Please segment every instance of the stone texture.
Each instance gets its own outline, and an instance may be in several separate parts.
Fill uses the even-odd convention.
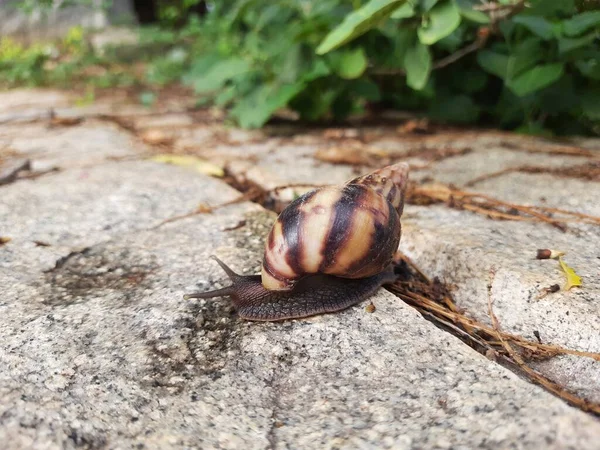
[[[141,157],[138,141],[112,123],[95,121],[87,121],[76,127],[69,126],[63,127],[50,127],[44,123],[22,124],[4,127],[0,128],[0,147],[9,152],[11,157],[31,160],[33,170],[39,171],[48,170],[53,168],[62,169],[69,167],[89,167],[100,162],[137,157]]]
[[[368,315],[361,305],[339,314],[282,323],[258,324],[238,321],[226,301],[181,301],[181,292],[220,284],[223,275],[207,256],[214,252],[237,268],[253,269],[260,260],[261,239],[255,233],[266,231],[273,217],[246,203],[167,225],[157,230],[125,233],[64,259],[56,268],[25,283],[5,268],[1,274],[10,289],[1,305],[3,309],[0,384],[2,390],[0,438],[18,448],[132,447],[141,444],[147,447],[250,448],[345,448],[368,447],[389,448],[455,447],[476,448],[593,448],[600,437],[600,423],[565,404],[465,346],[455,338],[426,322],[419,314],[385,291],[373,298],[378,310]],[[247,225],[231,232],[222,231],[242,218]]]
[[[31,180],[22,180],[0,187],[0,235],[14,238],[0,248],[0,284],[5,287],[0,306],[0,438],[7,449],[110,448],[386,448],[403,449],[434,448],[595,449],[600,439],[600,422],[482,356],[445,331],[439,329],[384,289],[372,298],[377,310],[370,315],[361,304],[341,313],[280,323],[252,323],[239,320],[227,299],[182,301],[182,293],[227,285],[223,272],[208,256],[215,254],[241,273],[256,273],[260,265],[263,241],[275,216],[252,203],[239,203],[155,227],[165,219],[190,212],[202,203],[216,204],[234,199],[240,194],[220,181],[183,168],[146,161],[111,161],[112,151],[138,158],[146,149],[123,131],[101,122],[87,121],[69,129],[40,131],[46,140],[31,132],[38,124],[0,126],[0,135],[9,133],[19,155],[60,164],[63,171]],[[494,307],[503,328],[530,337],[535,328],[543,340],[599,352],[598,293],[600,286],[596,249],[588,243],[598,241],[598,227],[580,226],[565,234],[547,225],[497,221],[440,206],[405,208],[401,248],[428,274],[457,285],[454,297],[469,314],[486,321],[488,269],[493,265],[497,271],[493,287]],[[218,128],[217,141],[205,146],[206,155],[226,148],[232,160],[246,148],[266,178],[255,177],[258,184],[341,181],[355,174],[352,167],[311,162],[313,152],[323,142],[318,132],[293,138],[262,136]],[[595,400],[599,392],[597,363],[561,357],[538,364],[537,368]],[[536,300],[538,288],[563,280],[555,261],[534,261],[535,250],[544,246],[569,251],[566,259],[584,278],[585,288]],[[185,136],[194,124],[176,115],[166,119]],[[156,118],[138,129],[161,128]],[[502,177],[481,183],[502,183]],[[33,243],[46,240],[48,247]]]
[[[494,286],[496,313],[505,330],[535,340],[534,330],[539,332],[543,341],[579,350],[600,353],[600,277],[600,260],[597,246],[591,244],[600,240],[600,226],[569,223],[567,234],[543,223],[494,221],[467,211],[458,211],[439,206],[423,208],[408,206],[403,221],[404,232],[400,248],[430,275],[458,288],[453,292],[459,306],[479,320],[489,323],[487,287],[491,267],[497,270]],[[369,146],[383,149],[400,160],[405,158],[413,164],[411,180],[440,182],[509,202],[558,208],[599,216],[598,182],[546,173],[538,174],[511,172],[466,186],[474,178],[526,165],[554,170],[594,163],[600,159],[600,142],[589,138],[580,152],[574,146],[514,135],[483,132],[438,134],[431,136],[403,136],[380,129],[359,130],[351,136],[364,139]],[[313,132],[306,136],[265,138],[249,147],[252,158],[232,160],[226,167],[241,181],[249,181],[267,189],[289,184],[318,184],[341,183],[355,176],[357,169],[348,165],[337,165],[316,161],[313,156],[316,149],[328,146],[343,146],[345,141],[327,138],[327,132]],[[590,400],[600,402],[600,362],[567,355],[533,365],[548,376]],[[538,299],[543,289],[554,284],[564,285],[565,278],[556,261],[534,260],[537,248],[551,248],[568,252],[565,260],[583,277],[584,286]],[[469,149],[468,153],[429,161],[430,150],[435,148]],[[309,187],[300,187],[279,191],[273,204],[280,210],[284,197],[289,201]],[[246,147],[230,146],[231,152],[243,152]],[[347,129],[337,134],[347,134]]]

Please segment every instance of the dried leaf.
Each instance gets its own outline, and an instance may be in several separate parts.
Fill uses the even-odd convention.
[[[396,131],[400,134],[429,134],[433,133],[428,119],[413,119],[409,120],[402,125],[397,127]]]
[[[194,156],[184,155],[158,154],[150,159],[153,161],[176,165],[192,169],[206,175],[221,177],[225,176],[223,168]]]
[[[84,121],[84,117],[53,117],[50,121],[50,127],[68,127],[78,125]]]
[[[314,154],[315,159],[334,164],[362,165],[371,166],[377,166],[386,165],[390,159],[386,151],[365,145],[359,141],[353,140],[348,140],[341,146],[337,146],[319,149]]]
[[[5,244],[11,241],[11,238],[9,237],[4,236],[0,236],[0,246]]]
[[[142,140],[146,143],[152,145],[167,145],[171,144],[174,140],[173,134],[159,129],[150,129],[141,133]]]
[[[582,282],[581,277],[579,277],[571,267],[569,267],[559,256],[558,260],[561,268],[565,273],[567,277],[567,283],[564,290],[569,290],[575,286],[581,286]]]

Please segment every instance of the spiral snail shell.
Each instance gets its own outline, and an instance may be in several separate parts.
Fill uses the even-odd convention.
[[[391,262],[399,244],[401,233],[400,217],[403,210],[409,167],[406,163],[398,163],[354,179],[341,186],[330,186],[311,191],[297,198],[284,209],[275,222],[266,240],[261,276],[242,276],[235,273],[222,262],[215,258],[232,281],[232,286],[214,291],[190,294],[185,298],[206,298],[230,295],[241,318],[268,321],[302,317],[344,309],[365,299],[382,285],[392,283],[396,279]]]

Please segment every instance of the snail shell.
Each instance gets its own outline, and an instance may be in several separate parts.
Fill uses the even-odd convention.
[[[331,186],[308,192],[291,203],[279,216],[267,238],[262,268],[262,283],[266,290],[291,290],[300,279],[311,274],[326,274],[349,279],[365,278],[379,273],[390,264],[399,244],[401,233],[400,216],[402,212],[408,174],[408,164],[400,163],[352,180],[342,186]]]
[[[214,257],[233,284],[222,289],[185,295],[184,298],[210,298],[220,296],[230,296],[240,317],[248,320],[273,321],[304,317],[341,310],[358,303],[367,298],[381,286],[392,283],[397,279],[392,260],[398,246],[401,233],[400,218],[403,208],[409,168],[406,163],[399,163],[352,180],[342,186],[321,188],[303,195],[290,204],[279,216],[267,238],[261,276],[243,276],[236,273],[223,262]]]

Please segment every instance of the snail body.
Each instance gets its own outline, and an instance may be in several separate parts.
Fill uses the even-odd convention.
[[[297,318],[341,310],[358,303],[372,294],[382,285],[393,283],[396,279],[392,264],[393,256],[397,250],[401,234],[400,217],[402,213],[408,176],[408,164],[400,163],[351,180],[344,185],[320,188],[302,195],[287,206],[278,217],[267,238],[260,276],[240,276],[215,257],[232,282],[231,286],[214,291],[190,294],[185,298],[208,298],[220,296],[230,296],[240,317],[250,320],[269,321]]]

